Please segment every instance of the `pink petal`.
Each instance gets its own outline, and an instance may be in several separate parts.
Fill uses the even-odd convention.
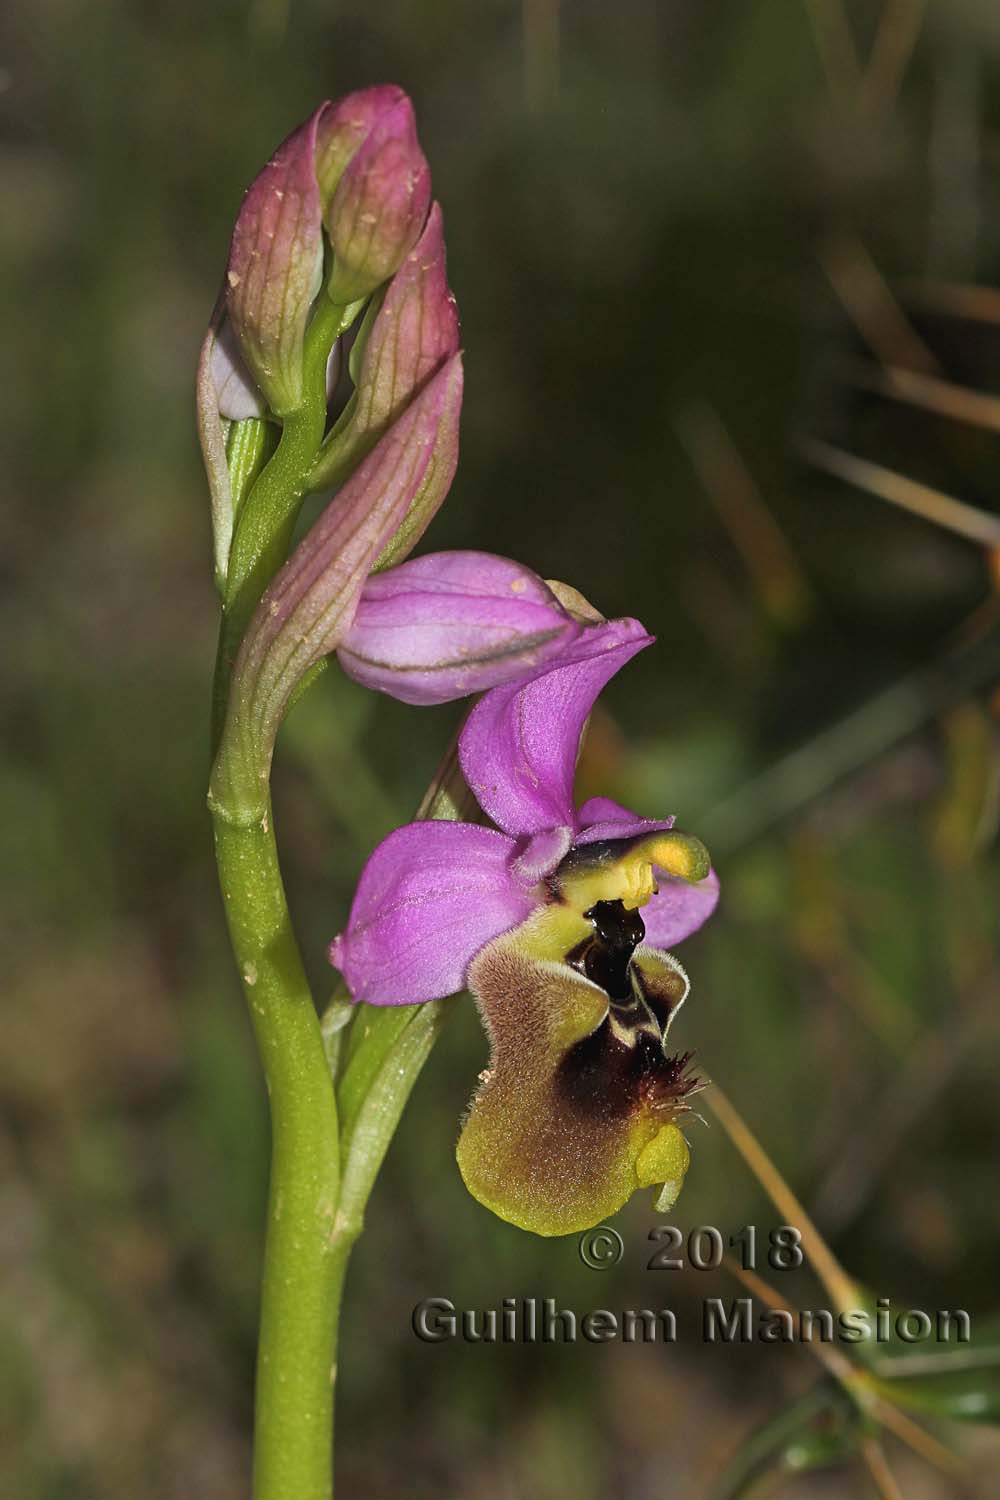
[[[659,891],[640,912],[646,928],[646,942],[653,947],[669,949],[699,929],[715,910],[719,896],[719,880],[714,870],[703,880],[694,884],[656,872]]]
[[[573,801],[573,782],[581,732],[598,694],[618,669],[653,640],[636,619],[623,619],[591,627],[552,664],[528,681],[494,688],[473,708],[460,739],[460,761],[466,780],[483,809],[505,831],[517,836],[564,825],[577,827]]]
[[[525,676],[555,656],[580,634],[581,627],[572,620],[539,577],[518,563],[490,554],[469,551],[428,554],[367,579],[351,627],[337,652],[343,669],[353,680],[408,703],[423,705],[451,701]]]
[[[672,816],[662,820],[653,820],[641,817],[608,798],[596,797],[590,799],[580,807],[578,815],[580,830],[575,840],[576,845],[584,845],[605,840],[618,840],[669,830],[674,826],[675,820]]]
[[[519,925],[537,905],[513,880],[508,870],[514,842],[503,834],[471,824],[441,822],[410,823],[389,835],[373,852],[362,874],[345,931],[330,946],[330,960],[343,973],[354,999],[381,1005],[411,1004],[449,995],[463,989],[469,961],[493,938]]]

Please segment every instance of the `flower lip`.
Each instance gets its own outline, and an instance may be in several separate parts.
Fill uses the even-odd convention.
[[[492,942],[472,963],[469,976],[491,1043],[490,1062],[474,1099],[457,1148],[460,1170],[472,1195],[505,1220],[542,1235],[560,1235],[587,1228],[619,1209],[639,1186],[665,1181],[675,1198],[687,1164],[688,1150],[676,1123],[698,1083],[689,1073],[690,1054],[668,1055],[663,1041],[688,989],[687,977],[674,959],[639,944],[628,966],[628,994],[620,971],[610,986],[623,993],[614,998],[586,973],[586,954],[572,952],[567,963],[558,948],[559,924],[538,918]],[[632,915],[609,907],[591,914],[591,967],[622,958],[639,930]]]

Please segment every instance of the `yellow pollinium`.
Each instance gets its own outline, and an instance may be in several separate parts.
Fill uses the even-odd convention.
[[[704,879],[710,871],[709,855],[701,841],[691,835],[671,831],[658,833],[630,845],[616,858],[599,858],[589,867],[583,859],[559,877],[566,895],[579,910],[586,910],[601,901],[620,901],[626,909],[633,910],[646,905],[658,889],[654,876],[654,867],[670,875],[693,883]]]

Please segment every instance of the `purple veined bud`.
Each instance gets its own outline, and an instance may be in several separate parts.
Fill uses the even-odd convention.
[[[348,164],[324,216],[334,256],[333,266],[327,290],[334,303],[347,305],[368,295],[395,273],[422,231],[430,203],[431,188],[429,167],[417,140],[413,108],[406,96],[380,116]]]
[[[528,568],[505,558],[480,552],[458,551],[421,556],[367,579],[354,618],[337,652],[343,671],[358,683],[416,706],[443,703],[523,677],[544,665],[580,635],[584,627],[573,619],[542,580]]]
[[[459,320],[456,302],[447,282],[445,247],[440,205],[434,202],[421,235],[380,298],[375,296],[351,352],[350,369],[356,388],[348,406],[323,445],[309,479],[310,489],[319,490],[339,482],[371,447],[429,377],[459,349]]]
[[[376,85],[350,94],[328,106],[318,122],[315,163],[322,208],[325,214],[348,164],[381,119],[407,99],[404,91],[396,85]]]
[[[328,106],[324,104],[301,126],[288,137],[248,189],[235,224],[226,276],[226,306],[246,365],[275,415],[284,415],[301,405],[303,394],[303,345],[310,309],[320,288],[323,262],[322,211],[315,162],[318,125]]]
[[[287,707],[308,671],[343,642],[373,563],[415,502],[437,509],[447,494],[457,463],[457,415],[462,393],[462,360],[457,354],[432,378],[366,458],[311,528],[268,588],[248,626],[234,667],[223,746],[213,772],[210,799],[223,816],[245,824],[258,820],[266,809],[268,776],[275,737]]]

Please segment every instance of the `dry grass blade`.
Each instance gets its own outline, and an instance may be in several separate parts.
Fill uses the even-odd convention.
[[[522,0],[521,8],[524,90],[525,102],[529,113],[537,113],[551,106],[559,93],[560,51],[560,0]]]
[[[829,240],[821,249],[819,258],[824,271],[834,291],[857,330],[881,363],[932,373],[940,373],[936,357],[916,332],[873,259],[856,235],[843,234]]]
[[[936,524],[990,550],[1000,547],[1000,517],[994,516],[872,462],[836,448],[818,439],[806,439],[799,446],[803,457],[814,467]]]
[[[903,1493],[891,1471],[881,1443],[875,1437],[869,1437],[862,1440],[860,1447],[861,1454],[878,1494],[885,1500],[903,1500]]]
[[[745,1268],[731,1256],[727,1254],[723,1257],[723,1265],[752,1295],[772,1310],[788,1313],[798,1324],[801,1317],[799,1310],[785,1299],[757,1274]],[[837,1350],[830,1348],[826,1343],[803,1339],[804,1346],[826,1369],[833,1376],[856,1395],[857,1371],[849,1359]]]
[[[877,1106],[863,1135],[846,1144],[817,1192],[816,1201],[826,1219],[839,1230],[850,1224],[866,1205],[910,1131],[926,1113],[936,1108],[942,1095],[971,1054],[983,1043],[985,1034],[995,1025],[995,994],[985,988],[981,1002],[966,1015],[948,1017],[944,1025],[925,1034]]]
[[[1000,324],[1000,289],[967,283],[932,280],[918,280],[903,284],[907,299],[930,311],[965,320],[990,324]]]
[[[894,106],[907,68],[919,38],[926,8],[926,0],[886,0],[861,85],[860,107],[869,118],[885,117]]]
[[[862,82],[862,70],[847,16],[840,0],[805,0],[805,9],[813,30],[816,46],[831,95],[843,108],[852,107]]]
[[[805,1347],[845,1389],[859,1406],[913,1451],[940,1470],[963,1482],[968,1480],[968,1471],[964,1462],[887,1399],[874,1393],[866,1370],[856,1365],[838,1350],[809,1339],[803,1341]],[[786,1312],[798,1321],[802,1314],[759,1275],[746,1269],[728,1253],[723,1258],[723,1266],[756,1298],[772,1310]]]
[[[855,385],[901,401],[938,415],[995,433],[1000,433],[1000,397],[977,391],[931,376],[893,366],[881,367],[859,364],[851,368],[851,379]]]
[[[781,1214],[800,1231],[803,1250],[811,1266],[831,1297],[838,1311],[852,1310],[859,1305],[860,1292],[856,1284],[841,1267],[802,1205],[743,1119],[718,1086],[714,1084],[705,1097],[715,1116]]]
[[[937,1469],[948,1474],[967,1487],[970,1477],[968,1468],[963,1461],[892,1403],[880,1398],[875,1401],[870,1409],[881,1425]]]
[[[799,620],[807,611],[811,600],[808,583],[791,547],[760,492],[744,460],[719,414],[706,402],[695,403],[678,413],[674,423],[677,434],[705,491],[746,564],[764,609],[779,620]]]

